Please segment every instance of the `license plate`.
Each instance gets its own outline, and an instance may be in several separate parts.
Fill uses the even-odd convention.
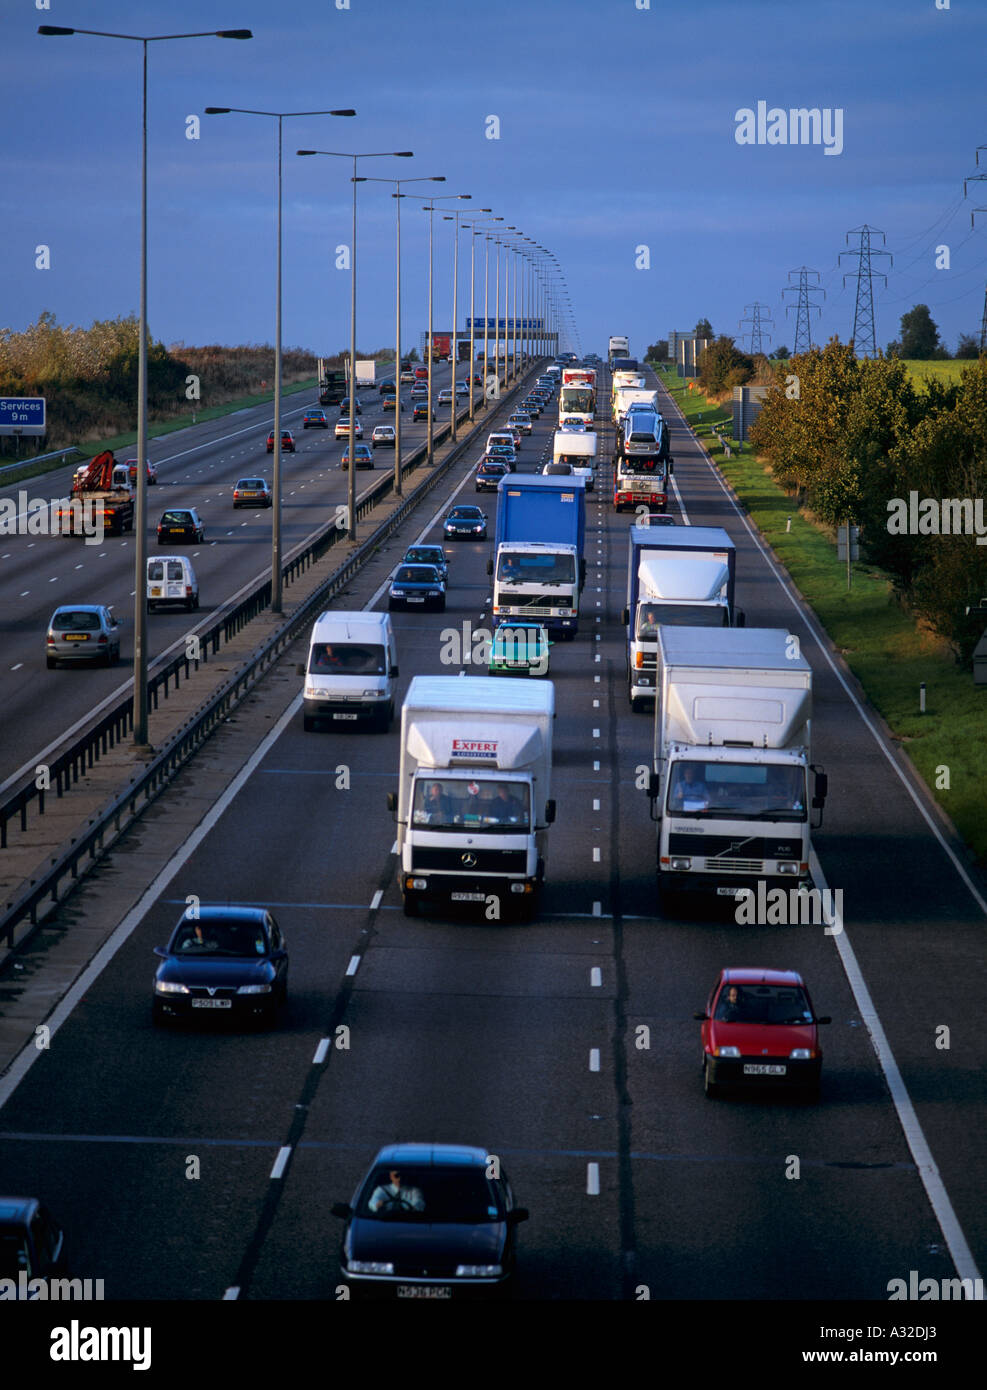
[[[412,603],[424,603],[424,596],[407,596],[407,602]]]
[[[231,1007],[231,1000],[224,998],[220,999],[208,998],[197,998],[192,1000],[192,1008],[227,1009]]]
[[[718,887],[716,891],[717,895],[720,896],[734,897],[745,891],[743,888],[735,887]]]
[[[152,587],[151,592],[151,597],[160,597],[162,592],[160,587]]]
[[[761,1075],[782,1076],[786,1074],[787,1069],[785,1065],[745,1064],[742,1071],[746,1075]]]
[[[169,534],[174,535],[180,536],[184,535],[184,528],[178,527],[174,527],[170,529]]]
[[[450,896],[452,901],[457,902],[486,902],[486,895],[482,893],[452,892]]]
[[[65,641],[74,642],[88,641],[89,639],[87,634],[65,634],[64,639]]]
[[[337,720],[357,720],[359,716],[355,713],[341,712],[335,712],[332,717]]]
[[[451,1286],[415,1285],[397,1285],[397,1298],[442,1299],[451,1299]]]

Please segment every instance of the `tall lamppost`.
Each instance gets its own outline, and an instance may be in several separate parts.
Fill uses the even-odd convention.
[[[402,496],[401,459],[401,416],[402,406],[400,385],[401,363],[401,230],[400,210],[401,184],[423,181],[445,181],[445,176],[426,176],[410,179],[391,179],[375,176],[365,176],[363,181],[376,181],[394,184],[397,190],[392,196],[396,201],[396,348],[395,375],[395,443],[393,488],[396,496]]]
[[[275,358],[272,535],[272,579],[271,612],[277,614],[282,613],[282,534],[281,413],[282,385],[282,251],[283,119],[321,115],[345,117],[356,116],[354,109],[311,111],[275,112],[243,108],[205,107],[205,115],[245,114],[263,116],[277,121],[276,288]]]
[[[471,229],[470,244],[471,248],[470,267],[470,344],[468,382],[469,386],[469,422],[473,424],[474,416],[475,334],[475,238],[477,234],[475,230],[478,224],[474,221],[461,224]],[[489,213],[492,209],[479,209],[484,213]]]
[[[488,399],[487,395],[488,349],[489,323],[488,312],[489,246],[493,234],[489,231],[481,232],[476,230],[485,224],[479,223],[474,223],[474,235],[482,235],[485,241],[484,260],[484,316],[483,387],[483,400],[485,409]],[[504,221],[503,217],[493,217],[487,225],[491,226]]]
[[[38,35],[55,37],[80,34],[139,42],[142,46],[141,135],[141,217],[138,368],[138,422],[135,539],[135,586],[133,736],[135,746],[142,749],[147,747],[148,725],[146,598],[147,435],[148,423],[147,374],[147,151],[148,65],[148,43],[181,39],[205,37],[244,40],[252,38],[252,31],[244,29],[147,36],[47,25],[38,27]]]
[[[357,161],[362,158],[381,157],[413,158],[413,152],[338,152],[305,149],[296,152],[299,157],[315,156],[338,157],[352,159],[352,232],[350,254],[351,291],[350,316],[350,364],[348,393],[349,427],[347,450],[348,462],[347,514],[348,526],[347,535],[350,542],[356,542],[355,422],[356,418],[355,334],[356,308],[356,187],[361,180],[357,174]]]
[[[452,358],[452,394],[450,432],[450,441],[455,443],[457,436],[457,404],[456,377],[458,365],[458,340],[457,333],[458,311],[458,258],[460,221],[461,211],[455,209],[454,214],[444,215],[443,220],[453,220],[455,224],[454,234],[455,238],[454,250],[453,297]]]

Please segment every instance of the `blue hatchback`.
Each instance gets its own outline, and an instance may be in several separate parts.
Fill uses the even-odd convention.
[[[168,1020],[210,1017],[273,1020],[287,993],[288,955],[281,930],[271,913],[265,908],[201,905],[185,909],[166,947],[155,947],[155,954],[163,958],[154,978],[153,1019],[157,1024]]]

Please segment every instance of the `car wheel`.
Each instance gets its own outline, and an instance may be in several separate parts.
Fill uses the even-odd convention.
[[[195,604],[195,600],[191,597],[186,600],[185,606],[186,610],[190,612],[194,610]]]
[[[46,659],[46,665],[49,670],[57,668],[57,659],[53,657],[48,656]]]
[[[303,730],[306,732],[311,732],[315,730],[316,726],[316,720],[313,716],[307,715],[303,715]]]
[[[108,646],[103,654],[103,665],[110,668],[113,658],[111,649]]]
[[[718,1086],[711,1081],[710,1067],[707,1060],[704,1064],[704,1093],[707,1098],[711,1099],[716,1097],[719,1092]]]
[[[439,600],[436,606],[436,611],[440,612],[444,612],[446,609],[446,601],[444,597]]]

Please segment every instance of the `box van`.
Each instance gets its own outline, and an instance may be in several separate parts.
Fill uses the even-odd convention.
[[[489,452],[492,448],[497,446],[508,447],[513,450],[517,447],[513,431],[497,431],[489,434],[486,443],[485,452]]]
[[[327,611],[320,615],[313,626],[307,663],[297,665],[298,674],[304,677],[303,728],[311,732],[321,720],[339,723],[370,722],[385,732],[394,716],[395,702],[395,683],[398,672],[396,645],[390,617],[387,613],[358,611]]]
[[[148,611],[152,611],[164,605],[180,604],[190,611],[199,608],[199,587],[192,564],[186,556],[168,555],[147,560],[146,594]]]

